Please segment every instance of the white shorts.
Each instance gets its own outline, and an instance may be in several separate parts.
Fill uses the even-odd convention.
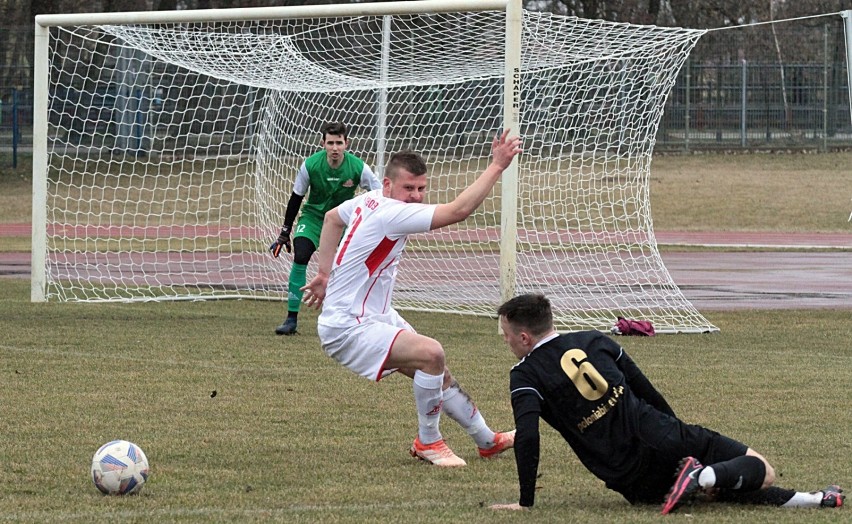
[[[353,372],[371,380],[377,381],[398,370],[395,368],[386,368],[385,364],[390,354],[391,347],[401,331],[405,330],[414,333],[414,329],[394,310],[389,314],[362,319],[361,323],[348,327],[335,327],[318,324],[317,329],[322,347],[326,354]]]

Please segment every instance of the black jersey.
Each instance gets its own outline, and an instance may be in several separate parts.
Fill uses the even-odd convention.
[[[538,418],[542,418],[562,435],[585,466],[609,487],[616,490],[637,481],[649,458],[649,447],[643,443],[643,425],[647,426],[645,418],[654,419],[664,413],[673,417],[673,411],[631,359],[615,341],[598,331],[587,331],[557,336],[536,348],[512,368],[510,375],[510,391],[517,432],[515,450],[520,486],[520,505],[533,506],[539,455]]]

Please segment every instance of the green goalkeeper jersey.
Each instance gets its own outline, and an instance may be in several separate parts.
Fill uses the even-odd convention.
[[[345,152],[340,166],[334,169],[328,164],[326,151],[322,150],[312,155],[305,160],[294,181],[294,192],[304,196],[307,192],[308,196],[302,206],[299,224],[295,232],[297,236],[309,236],[317,243],[325,213],[347,200],[353,198],[358,187],[368,190],[381,188],[381,184],[366,163],[350,152]]]

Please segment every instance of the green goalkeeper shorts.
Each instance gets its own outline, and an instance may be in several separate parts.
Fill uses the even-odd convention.
[[[297,224],[293,236],[294,237],[303,237],[307,238],[313,242],[315,247],[319,246],[321,230],[322,230],[323,220],[310,217],[301,216]]]

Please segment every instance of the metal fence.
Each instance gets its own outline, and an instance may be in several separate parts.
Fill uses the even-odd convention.
[[[807,26],[785,29],[780,38],[786,50],[778,44],[778,34],[763,28],[707,34],[699,43],[686,66],[681,70],[669,95],[656,138],[656,150],[685,151],[697,149],[763,149],[792,148],[822,151],[852,147],[852,125],[850,121],[845,53],[838,41],[843,32],[837,20]],[[0,66],[0,152],[27,151],[32,143],[33,99],[30,55]],[[4,34],[31,41],[32,27],[4,28]],[[800,60],[780,60],[780,56],[797,56]],[[775,49],[770,43],[775,38]]]
[[[4,87],[0,85],[0,153],[8,151],[11,155],[11,167],[17,167],[18,157],[18,151],[31,150],[32,142],[33,114],[32,95],[32,88]]]
[[[844,63],[818,64],[752,64],[743,59],[738,65],[712,65],[688,63],[679,76],[676,84],[669,96],[657,139],[660,147],[687,150],[701,148],[769,148],[790,147],[815,149],[825,151],[831,148],[852,146],[852,125],[850,121],[847,84]]]

